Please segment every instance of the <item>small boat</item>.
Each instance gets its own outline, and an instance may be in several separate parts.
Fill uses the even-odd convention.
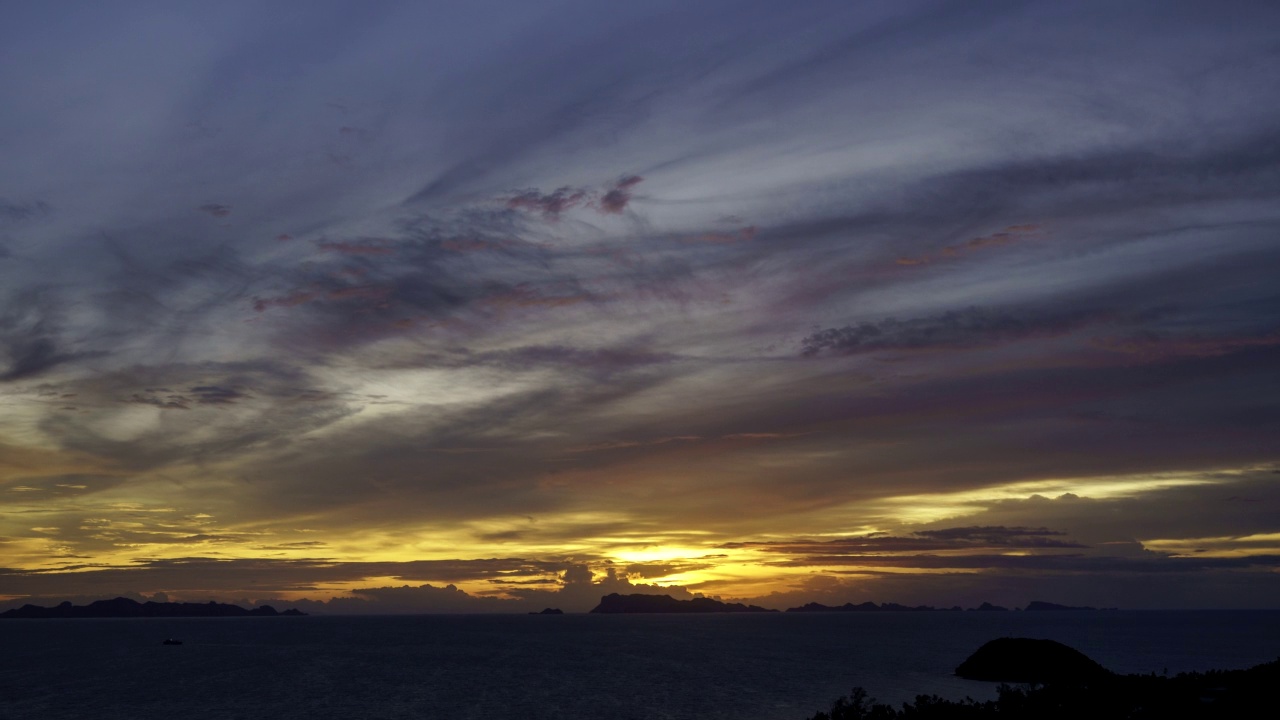
[[[177,639],[169,638],[162,642],[163,645],[182,645],[183,641]]]

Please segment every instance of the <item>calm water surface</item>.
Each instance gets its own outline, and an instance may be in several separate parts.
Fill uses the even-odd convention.
[[[0,621],[0,720],[71,718],[185,719],[534,718],[802,720],[859,684],[881,701],[901,702],[923,692],[952,698],[993,696],[993,686],[952,677],[953,668],[986,640],[1006,635],[1049,638],[1065,642],[1117,672],[1154,672],[1246,667],[1280,657],[1280,611],[1189,612],[687,615],[446,616]],[[183,646],[161,646],[162,638],[183,638]]]

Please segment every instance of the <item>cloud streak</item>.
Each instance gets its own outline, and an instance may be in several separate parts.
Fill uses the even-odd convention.
[[[1193,3],[845,4],[743,8],[720,0],[597,8],[562,0],[536,8],[510,2],[427,9],[407,5],[353,15],[319,7],[303,25],[283,10],[243,6],[218,17],[176,6],[159,36],[146,7],[125,1],[112,11],[31,9],[0,29],[14,74],[0,76],[0,207],[0,497],[0,537],[16,595],[155,593],[237,599],[255,589],[352,609],[586,607],[597,592],[640,587],[800,605],[811,599],[1021,605],[1040,580],[1077,605],[1272,603],[1276,462],[1280,161],[1275,8],[1247,3],[1216,13]]]

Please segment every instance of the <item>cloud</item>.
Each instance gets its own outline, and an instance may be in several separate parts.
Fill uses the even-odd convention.
[[[863,558],[872,557],[871,553],[891,553],[876,556],[887,562],[902,556],[894,553],[949,550],[964,550],[969,551],[996,548],[1023,549],[1076,549],[1088,547],[1063,537],[1067,533],[1040,528],[993,526],[970,526],[917,531],[910,536],[896,536],[875,534],[823,541],[781,541],[734,543],[725,544],[725,548],[750,548],[772,553],[831,558],[840,557]]]
[[[999,310],[971,307],[963,310],[948,311],[940,315],[900,320],[892,318],[819,331],[804,338],[801,343],[803,356],[813,356],[825,353],[850,354],[886,350],[919,350],[972,347],[1042,336],[1064,334],[1099,320],[1098,316],[1079,312],[1035,313],[1024,310]]]
[[[998,247],[1020,242],[1042,230],[1038,224],[1020,224],[1008,226],[1004,230],[943,247],[936,255],[924,255],[913,257],[899,257],[896,262],[901,265],[922,265],[943,257],[951,258],[994,247]]]
[[[145,561],[121,569],[71,563],[58,570],[37,572],[0,567],[0,576],[19,598],[4,604],[15,606],[35,600],[70,597],[65,588],[84,587],[115,598],[129,582],[162,587],[168,596],[180,600],[233,599],[248,594],[258,602],[326,614],[399,614],[410,613],[527,612],[555,606],[569,612],[585,612],[597,604],[602,596],[613,592],[670,595],[682,600],[698,596],[681,586],[661,586],[632,582],[610,566],[599,577],[585,564],[558,562],[536,562],[514,559],[423,561],[404,563],[346,563],[324,560],[222,559],[193,557]],[[326,600],[274,601],[275,593],[314,591],[316,583],[391,576],[401,580],[428,576],[443,584],[360,587]],[[523,582],[504,582],[509,598],[466,591],[446,580],[507,579],[536,576],[539,587]],[[208,536],[176,538],[177,543],[208,542]]]
[[[377,304],[386,303],[393,291],[392,287],[388,286],[368,285],[353,286],[331,289],[326,296],[329,300],[351,300],[355,299],[376,301]]]
[[[317,246],[323,251],[347,255],[380,256],[395,254],[395,246],[385,239],[361,239],[356,241],[318,241]]]
[[[861,571],[854,573],[814,573],[780,591],[742,600],[769,607],[786,608],[813,601],[836,606],[848,602],[896,602],[909,606],[922,605],[975,607],[985,601],[1008,607],[1021,607],[1032,600],[1046,600],[1065,604],[1134,609],[1191,609],[1205,607],[1244,609],[1256,606],[1257,600],[1245,601],[1244,597],[1280,598],[1280,584],[1269,567],[1256,570],[1228,569],[1191,573],[1116,572],[1093,576],[1080,572],[932,572],[919,574],[899,572]]]
[[[623,569],[626,575],[647,579],[668,577],[676,574],[696,571],[715,567],[714,564],[703,562],[683,562],[679,563],[667,562],[653,562],[649,563],[630,563]]]
[[[34,288],[11,294],[0,310],[0,360],[0,382],[11,382],[40,376],[57,367],[79,360],[105,356],[105,351],[83,350],[69,350],[64,345],[62,328],[64,312],[52,293],[44,289]]]
[[[685,242],[717,244],[731,244],[751,240],[756,236],[757,230],[756,226],[747,226],[733,232],[712,231],[681,239]]]
[[[1257,555],[1241,558],[1213,558],[1154,557],[1150,559],[1065,554],[1009,555],[1004,554],[948,556],[930,555],[848,555],[814,556],[776,561],[770,564],[785,567],[856,567],[913,569],[986,570],[1015,570],[1104,573],[1183,573],[1214,569],[1265,568],[1280,566],[1280,555]]]
[[[0,382],[20,379],[42,373],[58,365],[75,359],[76,355],[60,353],[52,340],[47,337],[34,337],[16,338],[11,334],[7,339],[10,343],[7,351],[9,368],[0,374]]]
[[[600,198],[599,205],[601,212],[609,214],[618,214],[624,211],[631,199],[631,188],[643,181],[642,177],[635,175],[630,175],[622,178]]]
[[[1065,536],[1065,532],[1043,528],[1007,528],[1002,525],[970,525],[964,528],[945,528],[934,530],[916,530],[915,534],[922,537],[944,539],[948,541],[961,541],[990,546],[1033,547],[1085,547],[1081,544],[1057,539],[1052,536]]]
[[[504,203],[509,208],[539,212],[549,219],[557,219],[560,214],[586,202],[589,198],[589,193],[585,190],[563,186],[548,194],[545,194],[535,189],[526,190],[507,198]]]
[[[632,197],[632,189],[644,179],[636,175],[626,175],[614,183],[602,194],[592,190],[567,186],[560,187],[550,193],[544,193],[536,189],[528,189],[506,198],[504,202],[507,208],[541,213],[545,219],[557,220],[562,213],[579,206],[594,206],[601,214],[619,214],[625,211]]]
[[[257,312],[263,312],[273,307],[279,307],[286,308],[298,306],[316,299],[317,295],[313,292],[298,290],[284,296],[269,298],[253,298],[253,309]]]
[[[1156,362],[1180,356],[1209,357],[1225,355],[1250,349],[1280,345],[1280,331],[1249,336],[1229,336],[1207,337],[1203,336],[1171,337],[1149,333],[1126,337],[1109,337],[1095,338],[1092,342],[1094,346],[1109,351],[1133,356],[1143,362]]]
[[[554,345],[531,345],[508,349],[464,356],[463,363],[492,365],[518,371],[531,368],[552,367],[581,369],[606,374],[663,365],[681,359],[676,354],[653,352],[641,346],[629,346],[594,348],[574,347]]]
[[[358,20],[319,10],[300,34],[292,15],[267,8],[221,25],[176,11],[158,47],[129,8],[99,19],[41,9],[14,19],[21,78],[8,78],[0,125],[10,129],[0,204],[0,373],[5,390],[0,464],[21,508],[0,518],[10,565],[147,561],[168,554],[354,554],[416,544],[537,565],[398,568],[328,569],[329,557],[295,565],[190,563],[59,579],[112,591],[200,584],[318,593],[307,588],[432,586],[380,596],[388,604],[470,603],[456,592],[550,602],[504,589],[556,591],[569,564],[590,564],[580,597],[702,561],[696,549],[794,537],[791,549],[738,548],[775,561],[898,555],[921,567],[833,565],[831,593],[856,592],[864,578],[932,603],[980,592],[977,575],[1013,596],[1041,581],[1062,593],[1109,593],[1125,581],[1098,557],[1150,560],[1133,543],[1203,555],[1268,554],[1229,538],[1271,534],[1278,499],[1260,483],[1233,483],[1259,499],[1246,503],[1201,493],[1137,492],[1130,501],[1089,497],[1116,476],[1237,470],[1275,460],[1279,154],[1272,8],[1209,15],[1179,5],[1153,30],[1150,8],[1095,7],[831,4],[803,11],[781,4],[744,13],[711,4],[629,4],[608,13],[460,6],[444,14],[406,4]],[[1169,565],[1200,568],[1151,581],[1164,592],[1273,599],[1258,567]],[[727,558],[686,574],[705,592],[829,591],[793,580],[822,566],[774,567],[748,591]],[[1052,480],[1079,501],[991,501],[985,492]],[[688,545],[691,559],[634,564],[629,553]],[[44,477],[120,477],[69,489]],[[1023,63],[992,62],[992,38]],[[939,567],[950,554],[974,556],[973,567]],[[1080,558],[1001,560],[1011,552]],[[56,58],[81,57],[73,78]]]
[[[197,403],[208,405],[219,405],[232,404],[246,396],[236,389],[209,385],[211,386],[199,386],[191,387],[189,391]]]
[[[512,287],[502,289],[486,297],[483,302],[494,309],[517,308],[531,308],[544,307],[551,308],[572,306],[592,299],[589,295],[581,293],[569,288],[540,288],[528,283],[521,283]]]
[[[191,406],[191,399],[184,395],[172,393],[162,397],[158,395],[148,392],[147,394],[135,393],[131,396],[131,401],[142,404],[150,405],[164,409],[174,409],[189,410]]]
[[[12,202],[0,197],[0,220],[16,223],[46,217],[52,214],[53,209],[47,202],[40,200],[25,202]]]

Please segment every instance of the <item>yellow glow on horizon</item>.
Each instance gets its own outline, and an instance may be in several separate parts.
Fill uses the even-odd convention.
[[[212,472],[201,478],[201,504],[184,503],[188,477],[142,476],[95,491],[81,483],[48,484],[37,491],[12,492],[9,517],[0,516],[0,535],[6,536],[6,561],[11,567],[42,572],[91,573],[98,570],[145,569],[152,560],[160,565],[196,558],[206,561],[295,561],[288,578],[307,578],[306,565],[454,560],[464,563],[500,558],[521,558],[558,567],[587,565],[599,583],[610,568],[635,585],[683,588],[731,600],[804,590],[815,576],[870,583],[886,575],[976,574],[982,569],[895,567],[891,564],[813,566],[784,552],[787,541],[800,537],[817,540],[911,531],[909,526],[980,513],[1004,501],[1047,503],[1130,497],[1172,488],[1223,483],[1256,468],[1238,470],[1143,474],[1014,482],[978,489],[893,496],[820,510],[772,523],[769,533],[736,534],[725,524],[699,527],[686,518],[665,528],[658,518],[615,504],[608,510],[575,509],[528,516],[515,514],[449,521],[398,521],[370,527],[383,506],[375,505],[242,519],[215,489],[234,489],[236,484]],[[459,572],[457,580],[427,564],[406,579],[393,575],[396,566],[370,566],[371,575],[357,579],[319,580],[298,591],[274,591],[269,595],[286,599],[343,597],[360,588],[453,584],[471,595],[512,597],[511,589],[560,587],[559,571],[531,571],[518,579],[546,582],[520,586],[487,582],[503,575]],[[1264,553],[1280,554],[1280,532],[1235,537],[1161,538],[1142,541],[1151,551],[1186,557],[1242,557]],[[159,589],[198,600],[199,589],[128,587],[145,593]],[[967,555],[967,549],[937,549],[933,556]],[[351,577],[323,570],[315,577]],[[807,532],[784,532],[789,527],[813,528]],[[289,588],[303,580],[281,580]],[[1005,555],[1035,554],[1013,549]],[[782,541],[782,546],[763,546],[767,541]]]

